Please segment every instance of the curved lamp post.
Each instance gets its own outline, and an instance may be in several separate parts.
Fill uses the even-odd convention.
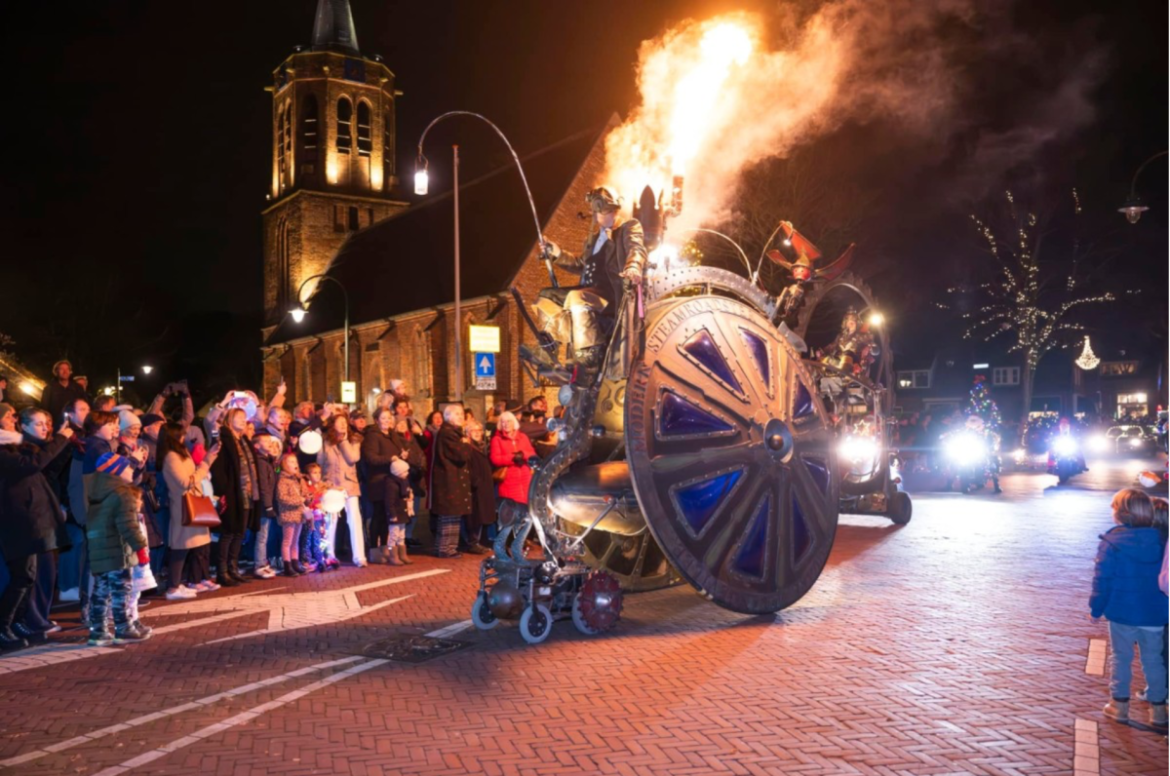
[[[514,149],[502,131],[492,122],[480,114],[468,111],[450,111],[439,116],[430,122],[421,134],[418,144],[415,178],[415,195],[425,196],[429,190],[428,161],[423,152],[424,141],[431,128],[443,120],[455,116],[466,116],[476,118],[488,124],[505,144],[519,172],[529,203],[536,233],[538,250],[544,251],[544,240],[532,195],[521,163]],[[454,197],[454,248],[455,324],[456,400],[461,402],[463,395],[463,378],[460,259],[459,216],[459,191],[458,174],[459,164],[458,145],[453,147]],[[552,285],[557,285],[551,259],[545,258]]]
[[[1154,160],[1167,155],[1170,151],[1162,151],[1150,157],[1138,167],[1132,179],[1130,192],[1126,202],[1117,210],[1125,215],[1130,224],[1137,224],[1142,213],[1149,209],[1137,195],[1136,190],[1136,182],[1142,171]]]
[[[305,279],[300,285],[297,292],[297,307],[293,308],[289,312],[295,323],[301,323],[308,313],[308,307],[302,300],[302,293],[306,285],[312,280],[325,280],[333,282],[341,289],[344,300],[344,313],[343,336],[344,380],[349,383],[349,372],[350,368],[349,347],[350,334],[349,327],[349,300],[348,293],[343,284],[335,278],[326,274],[317,274]]]

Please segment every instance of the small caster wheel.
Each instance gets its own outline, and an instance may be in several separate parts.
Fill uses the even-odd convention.
[[[553,618],[550,610],[544,605],[538,604],[534,607],[526,608],[520,618],[519,627],[521,634],[525,641],[530,644],[538,644],[547,639],[551,632]]]
[[[492,611],[487,602],[487,598],[485,593],[481,592],[477,596],[473,604],[471,612],[471,619],[476,628],[480,630],[490,630],[494,628],[499,624],[499,620]]]

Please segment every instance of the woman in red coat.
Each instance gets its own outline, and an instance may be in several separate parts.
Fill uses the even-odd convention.
[[[519,422],[511,412],[504,412],[499,416],[496,433],[491,439],[490,459],[494,467],[506,467],[506,474],[498,489],[498,495],[500,499],[508,498],[520,504],[527,504],[532,471],[528,465],[528,460],[536,455],[533,445],[527,436],[519,430]]]

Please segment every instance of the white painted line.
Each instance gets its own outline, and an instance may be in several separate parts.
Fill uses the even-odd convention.
[[[294,678],[363,660],[359,655],[319,663],[238,687],[156,712],[138,717],[38,749],[4,760],[0,760],[0,768],[10,767],[33,761],[47,755],[65,750],[168,717],[194,710]]]
[[[243,593],[236,593],[233,597],[243,597],[269,594],[279,590],[283,590],[288,589],[288,586],[280,586]]]
[[[1100,764],[1098,734],[1098,725],[1094,721],[1077,718],[1075,722],[1074,751],[1074,776],[1088,776],[1100,773]]]
[[[440,638],[448,637],[467,629],[473,625],[471,619],[452,624],[426,634],[427,637]]]
[[[1089,675],[1103,676],[1105,669],[1105,663],[1107,655],[1107,642],[1103,639],[1090,639],[1085,668],[1085,673]]]
[[[274,624],[270,621],[269,627],[262,629],[204,642],[203,645],[211,645],[269,634],[283,632],[300,627],[310,627],[319,623],[282,620]],[[342,622],[362,616],[413,597],[414,593],[382,602],[363,608],[358,607],[350,615],[331,618],[329,624]]]
[[[133,769],[153,762],[174,752],[236,726],[249,722],[267,712],[294,702],[310,694],[349,677],[388,663],[386,659],[375,659],[363,662],[325,678],[288,693],[274,700],[254,707],[222,721],[203,728],[169,743],[139,755],[120,764],[106,768],[92,775],[94,776],[119,776]]]
[[[450,573],[452,569],[446,568],[440,568],[417,572],[356,586],[345,588],[345,592],[360,592],[385,586],[443,574]]]

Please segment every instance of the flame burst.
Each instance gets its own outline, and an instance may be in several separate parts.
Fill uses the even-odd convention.
[[[642,45],[639,54],[639,86],[642,102],[628,120],[606,137],[606,181],[617,187],[627,202],[634,202],[648,183],[657,193],[668,189],[672,175],[686,175],[686,208],[674,226],[686,228],[717,220],[725,211],[741,169],[765,157],[781,155],[814,129],[839,88],[845,60],[845,42],[830,32],[830,24],[820,17],[811,18],[787,50],[762,51],[763,24],[755,15],[735,13],[699,22],[689,21]]]

